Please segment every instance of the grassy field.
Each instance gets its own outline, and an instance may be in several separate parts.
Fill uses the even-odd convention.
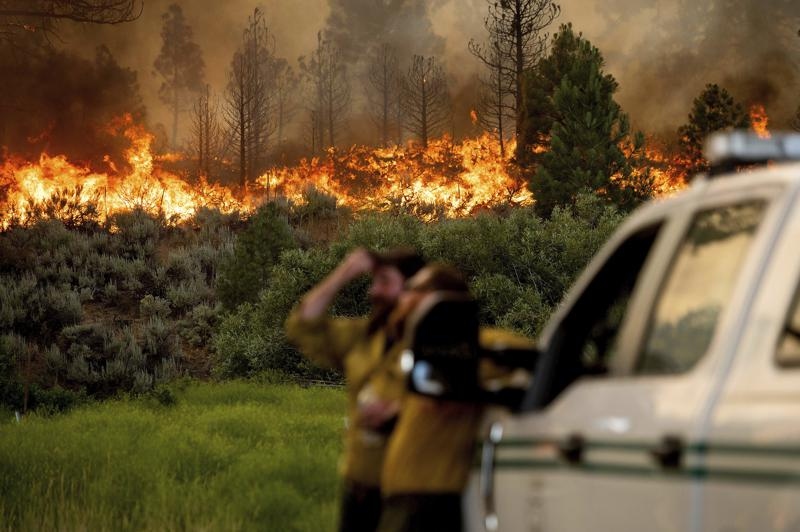
[[[346,402],[342,390],[240,382],[216,384],[190,384],[176,393],[177,403],[166,407],[153,400],[110,401],[74,410],[64,415],[48,418],[32,416],[17,425],[6,412],[0,428],[0,530],[276,530],[334,530],[337,516],[337,488],[336,461],[341,447],[340,438]]]

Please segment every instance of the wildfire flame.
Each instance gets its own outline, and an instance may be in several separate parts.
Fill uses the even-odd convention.
[[[499,143],[490,134],[454,143],[447,137],[430,141],[427,149],[423,151],[414,146],[382,148],[355,146],[343,153],[330,151],[328,157],[303,161],[299,166],[276,169],[261,176],[256,182],[267,191],[268,196],[281,195],[299,203],[310,185],[336,197],[339,203],[355,210],[373,209],[384,210],[400,209],[417,214],[424,218],[437,215],[456,216],[468,215],[484,208],[491,208],[499,204],[526,205],[532,203],[532,196],[523,180],[513,175],[508,162],[499,156]],[[508,152],[513,153],[513,145]]]
[[[245,196],[237,196],[232,189],[202,179],[192,185],[184,178],[163,168],[165,163],[186,160],[181,153],[152,154],[153,136],[127,114],[107,125],[109,132],[125,138],[130,146],[124,151],[124,161],[105,156],[106,170],[101,171],[68,161],[67,156],[42,154],[35,162],[11,156],[0,164],[0,231],[15,222],[24,222],[42,212],[42,206],[54,206],[56,217],[66,198],[74,205],[95,205],[102,220],[116,212],[138,208],[163,216],[170,221],[179,222],[192,218],[201,207],[213,207],[225,212],[247,212],[263,201],[281,197],[296,203],[306,202],[310,186],[333,196],[337,204],[355,210],[379,210],[410,213],[426,220],[467,215],[505,205],[531,205],[534,199],[516,166],[509,161],[514,151],[513,140],[507,148],[507,158],[501,158],[498,139],[488,133],[476,138],[455,142],[446,136],[430,141],[427,149],[412,144],[385,148],[354,146],[345,150],[329,150],[326,156],[304,160],[296,165],[272,169],[260,176],[249,187]],[[684,186],[685,181],[668,158],[655,148],[648,148],[647,155],[657,194],[668,194]]]
[[[110,172],[95,172],[84,166],[73,164],[64,155],[52,156],[43,153],[35,163],[11,157],[0,166],[0,228],[6,228],[12,220],[25,222],[39,206],[45,205],[55,197],[68,195],[78,204],[96,203],[103,217],[118,211],[140,208],[152,213],[162,213],[169,219],[177,221],[188,219],[202,206],[214,206],[226,213],[242,207],[227,188],[207,183],[203,178],[194,187],[175,174],[162,170],[157,164],[151,149],[154,136],[135,123],[129,114],[109,123],[109,132],[123,135],[131,144],[124,154],[129,170],[123,171],[107,155],[104,159]],[[167,159],[175,158],[175,154],[168,154]]]
[[[768,127],[769,118],[763,105],[759,104],[755,104],[750,107],[749,114],[752,128],[759,138],[770,138],[771,136]]]

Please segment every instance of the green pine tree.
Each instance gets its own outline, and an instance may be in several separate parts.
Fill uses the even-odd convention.
[[[688,123],[682,126],[678,130],[681,159],[687,174],[691,176],[697,173],[709,171],[709,165],[703,156],[703,148],[706,137],[711,133],[716,131],[750,127],[750,119],[743,106],[735,101],[728,91],[716,84],[708,84],[698,97],[694,100]]]
[[[530,69],[525,72],[523,83],[523,96],[520,113],[521,130],[518,138],[516,158],[522,166],[531,166],[539,162],[539,154],[535,149],[549,145],[549,133],[557,116],[552,99],[553,94],[578,57],[579,52],[587,50],[580,48],[582,38],[575,34],[570,24],[561,25],[559,32],[553,36],[549,54],[540,61],[535,68]],[[579,60],[589,61],[601,59],[597,57],[584,57]],[[593,51],[599,53],[595,48],[588,51]]]
[[[261,290],[266,288],[272,268],[278,261],[283,251],[295,247],[294,237],[284,215],[275,203],[268,203],[257,210],[251,217],[247,228],[239,234],[233,252],[220,264],[217,280],[217,295],[226,308],[232,309],[247,301],[256,301]]]
[[[633,172],[629,157],[640,151],[644,140],[641,135],[631,136],[628,118],[612,97],[618,86],[612,75],[603,73],[603,59],[598,49],[567,25],[561,28],[560,34],[555,37],[553,51],[543,66],[542,78],[549,77],[551,81],[561,72],[562,78],[542,107],[549,107],[550,126],[548,150],[540,154],[530,185],[536,201],[536,210],[540,215],[548,217],[556,205],[572,205],[578,194],[584,191],[598,193],[624,208],[629,208],[648,194],[649,190],[640,183],[635,187],[629,186]],[[539,136],[547,124],[547,120],[539,120]],[[621,147],[628,144],[632,154],[626,154]]]

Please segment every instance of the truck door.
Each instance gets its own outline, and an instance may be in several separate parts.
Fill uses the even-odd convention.
[[[483,465],[485,522],[488,529],[538,531],[632,530],[690,530],[692,521],[693,456],[686,452],[717,379],[715,340],[736,316],[737,280],[750,272],[747,264],[769,201],[763,198],[723,197],[713,204],[684,202],[662,218],[637,222],[610,243],[588,269],[541,337],[542,354],[524,407],[530,411],[497,424],[485,444]]]
[[[700,522],[699,530],[715,532],[758,531],[800,531],[800,384],[800,252],[800,214],[796,195],[785,194],[785,222],[775,231],[773,252],[765,255],[763,273],[757,283],[753,283],[749,311],[742,319],[741,333],[732,339],[733,347],[729,375],[710,414],[711,422],[707,433],[700,434],[695,446],[704,459],[695,474],[702,479],[702,502],[697,509]]]

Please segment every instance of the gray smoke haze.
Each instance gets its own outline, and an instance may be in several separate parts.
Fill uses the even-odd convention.
[[[689,0],[562,0],[562,13],[550,33],[556,31],[558,24],[569,22],[605,54],[607,69],[621,84],[617,99],[632,118],[633,126],[649,133],[671,133],[686,120],[692,101],[707,83],[720,83],[744,103],[764,103],[775,127],[787,127],[800,99],[798,77],[800,2],[793,0],[714,0],[696,3]],[[440,55],[450,77],[452,91],[456,96],[455,133],[469,134],[468,112],[475,100],[475,76],[481,66],[466,50],[469,38],[484,39],[485,0],[236,0],[224,1],[183,0],[179,2],[204,54],[207,80],[218,94],[224,90],[230,59],[241,38],[241,32],[254,8],[261,7],[277,42],[277,53],[295,65],[297,57],[312,53],[318,31],[327,28],[343,42],[354,59],[370,45],[384,41],[393,42],[402,54]],[[63,27],[63,46],[92,57],[98,44],[106,44],[121,65],[136,70],[151,124],[169,122],[167,108],[156,98],[160,81],[152,74],[152,65],[160,47],[161,15],[174,0],[146,0],[145,11],[138,21],[114,27],[83,26]],[[363,110],[359,106],[363,83],[353,82],[354,103],[349,128],[362,133],[352,138],[365,141]]]

